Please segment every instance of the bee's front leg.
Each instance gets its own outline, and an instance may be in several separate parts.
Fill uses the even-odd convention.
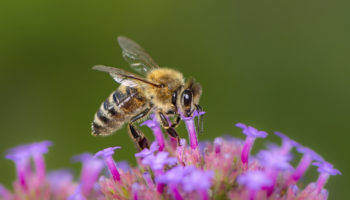
[[[181,118],[179,114],[176,116],[175,122],[174,122],[170,125],[172,126],[170,127],[177,128],[178,124],[179,125]]]
[[[168,121],[164,114],[162,112],[158,112],[158,114],[162,127],[166,130],[169,135],[177,139],[179,145],[180,142],[180,139],[177,132],[176,131],[174,127],[170,126]]]
[[[141,119],[146,116],[147,116],[148,112],[149,114],[150,108],[148,108],[143,111],[135,116],[131,119],[128,125],[128,131],[129,135],[135,143],[138,149],[141,150],[145,148],[149,148],[149,144],[147,139],[143,133],[138,129],[135,127],[133,123]]]

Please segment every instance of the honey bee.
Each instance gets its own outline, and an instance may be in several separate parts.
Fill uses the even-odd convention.
[[[115,132],[123,126],[127,122],[129,136],[131,137],[139,149],[149,148],[149,144],[145,136],[134,124],[146,119],[151,113],[155,114],[157,120],[170,136],[176,138],[179,142],[179,137],[175,129],[181,120],[181,116],[186,117],[191,117],[196,109],[199,113],[202,109],[198,103],[202,92],[200,84],[191,79],[185,82],[183,75],[179,71],[172,69],[159,67],[144,49],[138,44],[130,39],[121,36],[117,38],[119,44],[122,49],[122,54],[125,60],[129,63],[130,67],[143,76],[137,75],[133,73],[117,68],[100,65],[94,66],[92,69],[109,73],[111,76],[120,86],[104,101],[95,115],[92,124],[92,135],[99,136],[104,136],[109,135]],[[199,127],[202,120],[198,120],[197,126]]]

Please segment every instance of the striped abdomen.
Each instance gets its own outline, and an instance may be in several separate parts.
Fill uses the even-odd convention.
[[[139,113],[146,108],[148,104],[148,100],[136,88],[132,88],[124,86],[121,86],[107,98],[96,113],[92,125],[92,135],[109,135],[121,128],[124,123],[129,121],[132,117]]]

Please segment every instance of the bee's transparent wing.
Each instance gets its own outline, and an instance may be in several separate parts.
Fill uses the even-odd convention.
[[[153,83],[137,75],[118,68],[110,67],[102,65],[97,65],[92,68],[93,69],[99,71],[105,72],[109,73],[116,82],[129,87],[135,87],[145,84],[151,85],[156,87],[160,87],[162,86],[155,83]]]
[[[128,38],[123,36],[119,36],[117,39],[119,44],[122,49],[122,54],[125,60],[129,63],[130,67],[134,69],[136,71],[142,74],[145,74],[155,68],[159,68],[158,64],[154,61],[148,53],[138,44],[132,40]]]

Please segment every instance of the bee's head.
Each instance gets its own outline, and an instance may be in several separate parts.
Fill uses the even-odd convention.
[[[192,115],[195,110],[200,111],[201,111],[201,107],[199,105],[199,100],[202,92],[200,84],[193,81],[194,80],[189,80],[185,85],[174,92],[173,91],[172,99],[172,103],[177,107],[178,111],[184,115],[184,117],[188,117],[192,116]]]

